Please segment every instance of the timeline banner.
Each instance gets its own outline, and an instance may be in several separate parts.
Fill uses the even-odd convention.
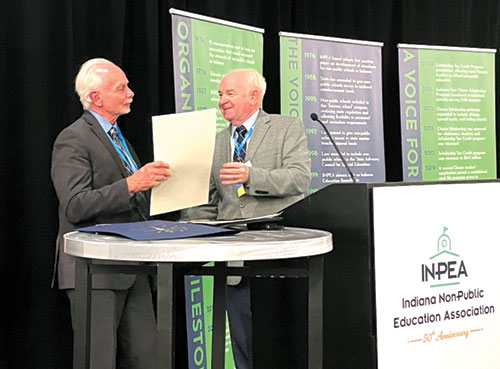
[[[351,182],[351,179],[342,162],[321,126],[310,118],[311,113],[316,113],[327,128],[358,181],[363,182],[385,182],[383,126],[381,61],[381,43],[332,38],[281,32],[280,36],[281,76],[281,113],[298,117],[304,121],[312,163],[310,194],[332,183]]]
[[[263,29],[217,19],[174,9],[169,9],[172,16],[172,38],[176,113],[218,107],[218,86],[223,75],[235,69],[255,69],[262,74],[263,56]],[[211,369],[212,324],[213,277],[186,276],[185,282],[189,369]],[[226,322],[226,346],[225,369],[235,369],[231,346],[229,327]],[[228,124],[217,109],[216,131],[218,132],[226,128]]]
[[[258,28],[171,9],[172,19],[172,38],[176,112],[182,112],[196,110],[202,110],[217,107],[218,103],[218,88],[222,76],[233,69],[255,69],[262,74],[263,56],[263,30]],[[228,124],[218,110],[217,115],[217,131],[224,129]]]
[[[495,50],[484,49],[457,48],[399,44],[399,70],[401,117],[403,175],[404,181],[438,181],[496,179],[495,116]]]

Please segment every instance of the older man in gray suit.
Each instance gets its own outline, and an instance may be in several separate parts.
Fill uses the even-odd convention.
[[[310,181],[310,161],[304,127],[302,121],[296,118],[265,113],[260,107],[266,90],[265,79],[255,70],[235,70],[222,77],[219,88],[219,108],[225,119],[232,124],[217,135],[212,167],[210,190],[210,204],[191,209],[187,213],[189,218],[209,218],[228,219],[252,217],[274,213],[301,199],[308,188]],[[227,288],[228,308],[234,357],[237,369],[252,369],[252,337],[249,281],[244,277],[241,283]]]
[[[75,259],[63,252],[63,234],[79,227],[101,223],[111,223],[144,220],[147,216],[148,190],[168,178],[171,174],[168,164],[163,162],[151,162],[139,169],[139,161],[133,148],[120,132],[117,122],[119,116],[129,113],[134,94],[129,87],[125,73],[116,65],[106,59],[92,59],[83,64],[76,78],[76,91],[85,110],[81,117],[59,134],[54,144],[52,158],[52,178],[59,201],[59,224],[57,264],[59,288],[67,291],[73,313],[74,310]],[[150,284],[146,276],[132,275],[98,275],[93,277],[92,309],[91,369],[113,369],[117,367],[150,369],[155,367],[156,345],[156,325]]]

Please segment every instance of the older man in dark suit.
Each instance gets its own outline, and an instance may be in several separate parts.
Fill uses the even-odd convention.
[[[56,139],[53,149],[51,175],[59,201],[58,267],[58,288],[65,289],[70,300],[72,313],[74,311],[75,259],[64,253],[62,235],[78,227],[97,224],[145,220],[148,216],[148,190],[158,185],[171,175],[169,164],[160,161],[149,163],[141,168],[138,158],[133,148],[120,132],[117,122],[119,116],[129,113],[134,94],[129,87],[126,75],[118,66],[105,59],[91,59],[82,65],[76,79],[76,91],[85,110],[81,117],[61,132]],[[91,368],[96,369],[110,369],[118,367],[151,369],[155,367],[156,347],[156,327],[150,283],[146,276],[132,275],[99,275],[93,277],[93,298],[91,352]]]

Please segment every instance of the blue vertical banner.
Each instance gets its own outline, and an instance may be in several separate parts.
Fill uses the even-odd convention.
[[[381,43],[280,32],[281,84],[281,113],[300,117],[304,121],[312,165],[310,194],[332,183],[352,182],[342,162],[321,126],[310,118],[310,113],[316,113],[329,131],[358,181],[363,182],[385,182],[385,168],[383,132]]]

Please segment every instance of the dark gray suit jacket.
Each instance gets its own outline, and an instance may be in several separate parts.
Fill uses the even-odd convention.
[[[65,289],[74,287],[75,261],[74,257],[65,254],[63,248],[64,241],[62,236],[66,233],[80,227],[102,223],[110,223],[138,221],[142,219],[134,204],[135,198],[130,196],[125,179],[128,175],[127,171],[123,166],[119,157],[103,129],[91,113],[86,110],[80,118],[60,133],[56,139],[53,148],[51,173],[53,182],[59,201],[59,229],[57,245],[58,251],[57,271],[59,288]],[[135,279],[134,275],[93,275],[93,288],[122,289],[130,287]],[[126,143],[135,161],[139,165],[138,157],[129,142]]]
[[[294,117],[268,114],[261,110],[258,115],[247,151],[246,158],[252,165],[249,169],[249,181],[244,186],[246,194],[238,198],[235,186],[222,185],[219,173],[223,163],[232,161],[231,142],[231,126],[219,133],[216,138],[210,184],[210,204],[186,210],[183,215],[188,218],[210,218],[228,219],[252,217],[274,213],[301,199],[308,188],[310,181],[310,160],[304,126],[301,120]]]

